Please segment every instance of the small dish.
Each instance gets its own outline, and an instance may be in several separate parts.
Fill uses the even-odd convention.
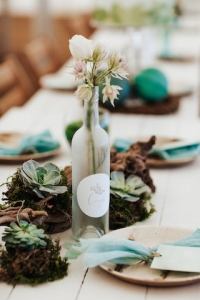
[[[168,157],[169,158],[164,157],[164,147],[166,147],[166,149],[169,144],[172,149],[178,146],[179,145],[183,145],[187,146],[191,143],[185,142],[182,140],[178,138],[158,137],[156,135],[156,141],[155,146],[150,152],[147,158],[146,162],[149,167],[161,168],[166,167],[176,167],[184,165],[193,162],[197,157],[197,149],[194,151],[190,151],[187,156],[184,157],[183,155],[179,157],[177,156],[172,158]],[[114,143],[114,148],[118,151],[122,152],[127,150],[130,146],[132,144],[137,141],[144,142],[148,140],[148,138],[144,138],[136,137],[137,138],[123,139],[116,139]],[[199,143],[200,145],[200,140]],[[162,156],[160,155],[163,154]]]
[[[172,272],[152,269],[151,270],[150,266],[144,263],[126,266],[122,266],[120,272],[115,270],[116,268],[116,264],[110,263],[107,262],[99,266],[100,268],[121,280],[127,281],[136,284],[148,286],[162,287],[173,286],[179,286],[186,285],[200,281],[200,273],[178,272],[170,271]],[[142,226],[134,226],[136,225],[117,230],[110,232],[101,238],[118,238],[133,239],[149,247],[151,247],[160,243],[174,241],[185,237],[191,234],[192,230],[184,228],[173,227],[167,226],[150,226],[146,225]]]
[[[169,146],[173,151],[173,148],[180,146],[180,147],[183,146],[187,147],[191,143],[189,142],[185,142],[180,139],[176,138],[156,137],[155,151],[150,154],[149,155],[147,159],[147,164],[152,167],[172,167],[179,166],[193,162],[196,159],[197,155],[197,151],[192,151],[188,153],[188,156],[182,157],[179,158],[178,155],[176,157],[172,158],[168,157],[167,159],[164,154],[164,149],[167,149]],[[163,157],[155,155],[158,151],[159,154],[163,153]],[[156,150],[157,147],[157,151]]]
[[[40,80],[40,83],[43,88],[50,89],[65,91],[66,90],[75,90],[77,87],[79,83],[79,82],[74,80],[73,76],[69,74],[66,74],[66,76],[62,75],[52,74],[47,74],[49,75],[42,76]]]
[[[56,149],[44,152],[38,153],[25,154],[13,156],[14,155],[0,155],[0,162],[7,163],[19,163],[24,162],[30,159],[38,160],[43,159],[57,155],[60,153],[60,144]],[[5,144],[9,146],[14,148],[18,143],[20,139],[26,135],[25,133],[13,132],[10,132],[6,133],[1,133],[0,136],[0,144]]]

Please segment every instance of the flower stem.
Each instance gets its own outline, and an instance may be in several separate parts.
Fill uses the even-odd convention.
[[[90,139],[92,150],[92,162],[93,174],[97,173],[96,172],[95,159],[95,152],[94,141],[92,129],[92,112],[93,114],[92,108],[93,102],[91,101],[88,102],[87,119],[87,127],[90,133]]]

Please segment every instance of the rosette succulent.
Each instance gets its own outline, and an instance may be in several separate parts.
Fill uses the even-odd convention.
[[[133,175],[131,175],[125,179],[124,173],[119,171],[115,172],[111,172],[110,188],[110,194],[114,195],[116,198],[120,198],[127,201],[134,202],[140,199],[140,196],[145,193],[150,193],[150,188],[144,183],[140,177]]]
[[[10,223],[10,227],[6,228],[3,236],[2,239],[5,243],[6,248],[22,248],[27,250],[28,251],[34,250],[36,248],[45,248],[47,244],[44,238],[48,238],[49,237],[45,234],[43,229],[38,229],[35,225],[22,220],[21,219],[18,226],[15,222]]]
[[[61,185],[62,179],[61,173],[59,168],[54,164],[49,162],[45,163],[44,166],[39,166],[41,165],[37,162],[33,160],[29,160],[23,164],[21,168],[17,169],[20,177],[25,185],[31,188],[36,195],[40,198],[44,198],[49,195],[56,195],[65,193],[67,190],[67,186],[63,186]]]
[[[150,201],[151,199],[151,191],[149,187],[144,183],[140,177],[132,174],[126,178],[123,172],[117,171],[111,172],[110,189],[110,208],[109,213],[110,219],[109,226],[110,224],[110,229],[114,230],[126,227],[132,225],[138,221],[142,221],[146,219],[155,211],[154,206]]]

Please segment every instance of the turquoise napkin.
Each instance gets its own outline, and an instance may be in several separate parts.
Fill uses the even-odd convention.
[[[52,136],[50,130],[46,130],[42,132],[41,133],[28,136],[22,138],[19,142],[17,147],[16,148],[12,148],[0,145],[0,155],[9,156],[14,156],[19,155],[25,153],[41,153],[50,151],[54,150],[59,147],[59,143]]]
[[[200,154],[200,142],[198,141],[194,141],[196,142],[175,142],[167,144],[164,145],[159,147],[153,146],[154,147],[150,150],[149,154],[153,154],[157,155],[161,158],[166,160],[181,159],[187,158],[194,157]]]
[[[129,240],[122,238],[102,238],[98,239],[82,239],[75,244],[65,243],[64,245],[66,249],[68,249],[66,256],[69,259],[76,259],[79,255],[83,254],[83,262],[85,268],[94,267],[106,262],[111,262],[117,264],[133,264],[142,261],[151,262],[154,256],[156,256],[155,252],[157,251],[159,245],[154,245],[151,249],[140,243],[135,241]],[[164,244],[177,246],[196,247],[200,247],[200,229],[198,229],[187,237],[173,242],[163,243]]]
[[[194,157],[200,154],[200,141],[189,141],[183,142],[185,141],[181,141],[179,142],[174,142],[168,143],[158,147],[158,146],[154,145],[152,149],[150,150],[149,154],[158,156],[162,159],[167,160],[180,159]],[[132,144],[136,141],[125,139],[119,138],[114,141],[113,146],[116,150],[120,152],[124,152],[128,150],[131,144]]]
[[[114,140],[113,147],[119,152],[124,152],[128,150],[130,146],[136,142],[136,141],[130,139],[130,140],[128,139],[118,138]]]

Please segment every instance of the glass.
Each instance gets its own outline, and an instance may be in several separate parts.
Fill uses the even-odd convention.
[[[98,107],[99,91],[98,87],[94,87],[93,96],[90,101],[84,101],[83,124],[81,128],[77,130],[72,139],[72,222],[72,232],[74,240],[78,240],[81,238],[98,238],[107,233],[109,228],[109,208],[110,186],[110,151],[109,138],[107,133],[99,124],[99,116]]]

